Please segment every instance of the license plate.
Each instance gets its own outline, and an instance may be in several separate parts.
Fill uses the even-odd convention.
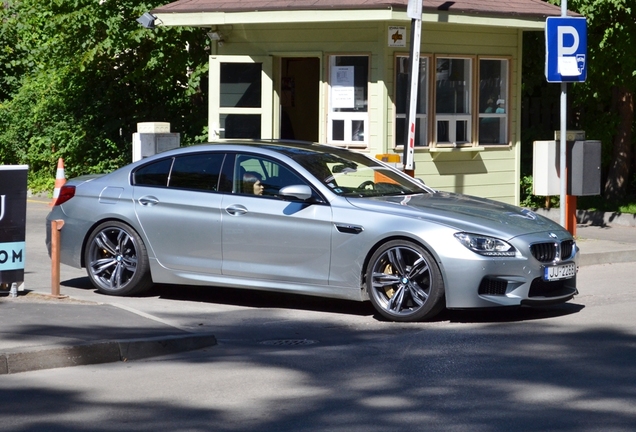
[[[573,263],[564,264],[553,266],[548,266],[544,267],[544,271],[543,278],[546,281],[554,281],[558,280],[571,278],[576,275],[576,265]]]

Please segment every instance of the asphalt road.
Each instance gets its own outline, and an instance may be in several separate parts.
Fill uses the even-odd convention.
[[[486,432],[521,431],[636,431],[636,281],[633,262],[582,267],[578,275],[580,295],[568,304],[548,308],[467,312],[444,312],[434,322],[407,324],[389,323],[378,319],[368,304],[246,291],[167,286],[158,286],[141,298],[110,298],[95,293],[82,271],[62,267],[62,293],[80,299],[113,303],[141,315],[180,328],[215,332],[219,345],[203,350],[145,360],[30,372],[0,377],[0,430],[23,431],[303,431],[402,431],[406,430]],[[50,267],[43,243],[45,205],[28,205],[26,289],[49,287]],[[28,247],[41,242],[41,250]]]

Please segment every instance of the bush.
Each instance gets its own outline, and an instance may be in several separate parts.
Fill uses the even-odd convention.
[[[542,196],[537,196],[532,194],[533,188],[533,179],[531,175],[522,176],[521,183],[521,197],[520,204],[522,207],[535,208],[544,208],[559,207],[559,196],[552,196],[548,197]]]

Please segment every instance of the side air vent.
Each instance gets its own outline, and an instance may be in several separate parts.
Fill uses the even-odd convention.
[[[479,295],[505,295],[507,287],[507,281],[498,279],[484,278],[481,282],[478,291]]]

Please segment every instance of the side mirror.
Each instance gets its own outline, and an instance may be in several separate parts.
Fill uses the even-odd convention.
[[[286,198],[293,198],[305,201],[312,197],[312,191],[310,187],[306,185],[292,185],[281,188],[279,192],[279,196]]]

